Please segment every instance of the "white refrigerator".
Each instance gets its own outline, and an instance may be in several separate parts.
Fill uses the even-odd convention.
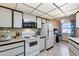
[[[54,29],[53,26],[53,24],[49,22],[48,23],[47,27],[48,25],[48,34],[46,42],[46,49],[50,48],[50,47],[54,46],[54,45],[56,41],[55,42],[55,37],[53,29]]]

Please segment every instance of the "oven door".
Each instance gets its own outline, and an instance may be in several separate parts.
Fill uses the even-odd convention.
[[[29,42],[26,42],[26,55],[29,55],[37,51],[38,49],[39,51],[39,41],[33,41]]]
[[[29,42],[29,47],[31,47],[37,45],[37,41],[33,41],[35,42]]]

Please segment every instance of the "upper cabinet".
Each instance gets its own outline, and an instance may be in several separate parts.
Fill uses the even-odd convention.
[[[1,6],[4,6],[12,9],[16,9],[16,4],[18,3],[0,3]]]
[[[76,28],[79,28],[79,11],[76,15]]]
[[[16,28],[22,28],[22,13],[15,11],[14,12],[14,20],[13,24],[14,22],[13,26]]]
[[[42,19],[37,17],[37,28],[42,28]]]
[[[12,10],[7,9],[0,7],[0,27],[12,27]]]
[[[42,23],[46,23],[48,21],[46,19],[42,19]]]
[[[79,28],[79,11],[76,15],[76,28]]]
[[[36,17],[31,15],[25,14],[23,14],[23,21],[26,22],[36,22]]]

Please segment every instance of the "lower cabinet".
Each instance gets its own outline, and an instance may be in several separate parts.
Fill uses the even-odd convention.
[[[24,56],[25,55],[24,51],[25,53],[24,46],[24,41],[20,42],[19,42],[11,44],[6,45],[6,44],[0,47],[0,56]]]
[[[79,46],[78,48],[79,45],[78,45],[72,41],[70,39],[69,42],[70,43],[69,46],[69,54],[72,56],[79,56]]]
[[[44,45],[46,44],[45,41],[47,39],[43,38],[40,38],[40,51],[44,50],[46,46]]]

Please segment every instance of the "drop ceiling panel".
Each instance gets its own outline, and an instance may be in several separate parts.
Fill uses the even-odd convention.
[[[26,4],[34,8],[35,8],[41,4],[42,3],[24,3]]]
[[[14,9],[16,8],[16,3],[0,3],[1,6],[3,6]]]
[[[23,11],[23,12],[28,13],[32,11],[33,9],[34,8],[29,7],[26,5],[20,3],[18,4],[17,5],[16,10]]]
[[[56,15],[53,17],[57,18],[65,16],[62,12],[61,14]]]
[[[56,6],[55,6],[51,3],[45,3],[43,4],[37,8],[37,9],[42,11],[46,13],[47,12],[51,10],[56,8]]]
[[[59,8],[65,12],[71,10],[79,7],[79,3],[72,3],[65,5]]]
[[[58,8],[54,10],[48,13],[48,14],[53,16],[57,14],[62,13]]]
[[[56,5],[60,7],[61,6],[63,6],[69,3],[55,3]]]
[[[65,13],[68,15],[71,15],[77,13],[75,12],[79,11],[79,8],[75,8],[77,9],[74,9]]]
[[[51,16],[50,16],[46,14],[42,15],[41,17],[49,19],[53,19],[55,17]]]
[[[39,16],[43,14],[45,14],[37,10],[36,10],[31,13],[30,14],[37,16]]]

